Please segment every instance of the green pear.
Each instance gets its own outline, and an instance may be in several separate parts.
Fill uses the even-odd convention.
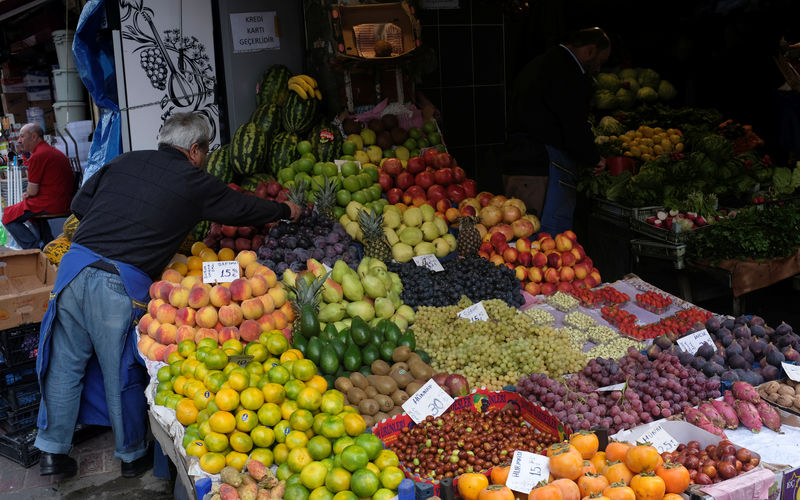
[[[364,210],[364,206],[360,203],[356,201],[350,201],[346,207],[346,213],[351,221],[358,221],[358,213],[360,210]]]
[[[336,322],[341,320],[344,316],[346,312],[345,306],[340,303],[329,303],[322,307],[319,312],[318,317],[320,321],[331,322]]]
[[[296,285],[297,273],[287,267],[282,276],[282,279],[285,284],[295,288]]]
[[[435,211],[434,207],[426,203],[419,207],[421,212],[423,221],[430,222],[434,220],[435,215]]]
[[[401,305],[402,304],[402,300],[399,295],[399,294],[395,292],[395,291],[391,289],[387,291],[387,297],[391,300],[393,305],[395,309]]]
[[[439,236],[446,234],[449,232],[449,228],[447,224],[443,218],[439,217],[434,217],[433,222],[436,226],[439,232]]]
[[[360,281],[367,296],[371,298],[385,297],[387,292],[387,288],[379,277],[369,274],[368,274]]]
[[[440,236],[439,230],[434,222],[430,221],[427,221],[422,224],[421,228],[423,235],[423,240],[430,242]]]
[[[366,256],[359,262],[356,271],[358,274],[359,278],[363,279],[364,276],[368,273],[369,267],[370,262],[373,260],[372,257]]]
[[[328,278],[323,285],[321,295],[324,302],[329,303],[340,303],[343,297],[343,293],[342,286],[336,282],[332,279]]]
[[[375,306],[374,306],[377,317],[382,318],[391,318],[395,311],[395,307],[390,299],[385,297],[380,297],[375,299]]]
[[[379,267],[374,268],[370,269],[369,274],[370,275],[380,278],[384,285],[387,290],[391,287],[392,281],[388,271],[383,268]]]
[[[414,254],[413,247],[403,242],[400,242],[392,246],[392,255],[395,260],[399,262],[407,262],[411,260]]]
[[[375,311],[373,305],[366,301],[362,300],[358,301],[354,301],[347,305],[347,314],[352,318],[358,316],[366,322],[371,321],[375,316]]]
[[[391,284],[390,289],[395,293],[399,295],[403,292],[403,285],[401,279],[397,273],[390,272],[389,275],[391,280]]]
[[[416,256],[426,255],[430,255],[435,254],[435,246],[430,242],[424,241],[417,244],[414,248],[414,252]]]
[[[405,318],[409,324],[413,323],[415,318],[415,314],[412,308],[406,304],[403,304],[397,308],[396,314]]]
[[[411,246],[415,246],[423,240],[423,234],[421,230],[417,227],[413,227],[409,226],[404,229],[398,233],[401,242],[405,243]]]
[[[346,271],[350,269],[343,259],[338,259],[335,263],[333,267],[331,277],[336,283],[340,284],[342,283],[342,279]]]
[[[361,281],[357,277],[350,274],[346,274],[343,279],[342,288],[344,296],[351,301],[358,301],[363,299],[364,291]]]
[[[379,259],[373,258],[372,258],[368,264],[368,267],[370,270],[376,268],[380,268],[384,270],[388,269],[386,263]]]
[[[442,258],[446,256],[450,253],[450,246],[444,238],[439,237],[433,240],[432,243],[435,247],[435,254],[437,258]]]
[[[379,323],[382,319],[376,315],[376,317],[374,318],[368,323],[371,328],[373,328],[377,327]],[[376,313],[377,315],[377,311],[376,309]]]
[[[408,321],[403,316],[396,313],[395,314],[391,319],[392,322],[398,326],[398,327],[401,331],[405,331],[408,327]]]
[[[390,245],[391,246],[392,246],[399,242],[399,238],[397,234],[394,229],[389,228],[385,227],[384,229],[384,233]]]
[[[337,321],[335,322],[334,323],[334,327],[335,327],[337,331],[341,331],[348,327],[347,326],[344,321]]]

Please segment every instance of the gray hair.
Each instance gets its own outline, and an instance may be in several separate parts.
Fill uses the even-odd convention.
[[[27,130],[41,138],[45,137],[44,136],[44,132],[41,126],[37,123],[28,123],[22,127],[24,128],[22,129],[27,129]]]
[[[188,112],[184,113],[176,113],[169,117],[164,123],[159,134],[158,147],[165,146],[170,146],[186,150],[190,150],[192,145],[196,143],[203,148],[208,146],[211,130],[207,120],[203,115],[197,113]]]

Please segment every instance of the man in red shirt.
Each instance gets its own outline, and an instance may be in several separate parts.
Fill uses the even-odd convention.
[[[3,213],[3,224],[22,249],[39,248],[53,239],[52,232],[46,220],[30,220],[39,228],[39,238],[24,223],[37,215],[65,213],[69,211],[70,204],[75,191],[74,175],[68,159],[62,153],[45,142],[43,138],[43,130],[38,124],[28,123],[21,130],[18,142],[23,152],[32,153],[26,162],[28,183],[22,201],[6,208]]]

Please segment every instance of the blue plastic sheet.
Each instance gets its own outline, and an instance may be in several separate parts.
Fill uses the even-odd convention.
[[[83,183],[104,165],[122,153],[121,126],[121,117],[118,103],[117,84],[112,41],[107,31],[100,31],[105,19],[105,0],[88,0],[81,13],[73,42],[72,50],[78,72],[81,79],[100,110],[101,114],[95,131],[87,162],[84,168]]]

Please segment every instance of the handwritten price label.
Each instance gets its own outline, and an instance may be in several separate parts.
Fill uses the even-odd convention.
[[[786,362],[782,362],[782,366],[788,377],[789,378],[794,381],[800,381],[800,366],[792,364]]]
[[[441,263],[435,255],[431,254],[423,254],[425,255],[415,256],[414,255],[413,260],[418,267],[424,267],[431,271],[436,272],[445,271]]]
[[[236,363],[239,367],[244,367],[253,360],[254,356],[252,355],[232,355],[228,358],[230,362]]]
[[[518,450],[514,452],[508,477],[506,481],[506,486],[513,490],[521,493],[528,494],[540,481],[548,479],[549,473],[549,459],[545,456],[532,453],[525,451]]]
[[[709,344],[716,351],[716,347],[712,339],[706,329],[704,329],[686,336],[677,340],[679,347],[684,351],[694,355],[702,344]]]
[[[618,384],[601,387],[595,390],[595,392],[601,392],[623,390],[625,387],[625,383],[622,383]]]
[[[331,267],[324,263],[322,263],[323,266],[326,271],[326,272],[330,273],[334,270]]]
[[[410,398],[402,405],[403,409],[415,423],[420,423],[428,416],[437,417],[445,412],[452,404],[454,400],[431,378]]]
[[[638,441],[651,443],[658,451],[659,453],[672,452],[679,446],[679,442],[664,429],[661,425],[658,425],[652,429],[638,439]]]
[[[483,306],[482,302],[478,302],[459,312],[457,316],[463,319],[468,319],[472,322],[477,321],[487,321],[489,318],[484,306]]]
[[[212,262],[203,262],[203,282],[206,283],[231,282],[240,277],[239,270],[239,265],[238,261],[214,261]]]

